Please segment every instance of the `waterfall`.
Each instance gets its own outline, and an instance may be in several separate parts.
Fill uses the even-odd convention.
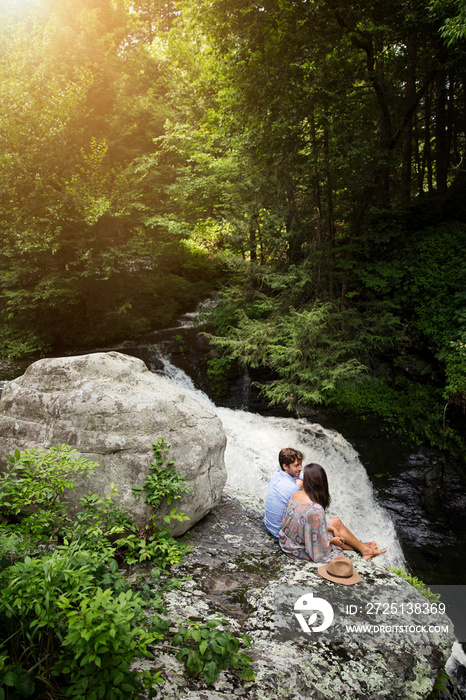
[[[366,471],[353,447],[338,433],[303,419],[268,417],[242,410],[235,410],[216,406],[207,395],[195,387],[190,377],[182,370],[174,366],[168,357],[159,349],[153,348],[162,367],[161,374],[215,412],[222,422],[227,438],[225,461],[227,472],[226,493],[240,497],[246,496],[258,510],[262,509],[271,474],[278,468],[278,453],[282,447],[293,447],[302,451],[305,456],[304,464],[314,461],[322,465],[327,473],[332,501],[329,511],[330,516],[338,516],[347,527],[362,541],[375,540],[388,550],[379,560],[392,566],[406,566],[393,523],[388,513],[377,501]]]

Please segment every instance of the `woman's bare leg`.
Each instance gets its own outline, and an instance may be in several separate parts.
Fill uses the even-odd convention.
[[[341,548],[348,550],[352,549],[358,551],[365,559],[371,559],[375,556],[382,554],[387,550],[383,548],[378,548],[377,542],[364,543],[358,540],[356,536],[345,526],[339,518],[330,518],[331,526],[335,536],[339,536],[344,542]]]

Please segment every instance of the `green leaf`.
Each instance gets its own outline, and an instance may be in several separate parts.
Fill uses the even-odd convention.
[[[188,656],[185,660],[185,667],[188,673],[194,676],[200,673],[203,667],[203,663],[200,658],[198,652],[194,650],[189,650]]]
[[[15,686],[18,680],[18,678],[17,674],[11,671],[8,671],[4,674],[3,679],[3,683],[8,686],[11,687]]]
[[[248,666],[241,671],[241,679],[247,681],[253,681],[255,677],[255,675],[253,669],[249,666]]]
[[[216,618],[215,618],[207,621],[207,626],[210,627],[217,627],[225,622],[224,621],[224,620]]]
[[[217,664],[213,661],[212,661],[204,665],[203,674],[207,685],[211,685],[215,682],[218,677],[219,673],[219,668]]]
[[[123,673],[120,672],[116,674],[112,681],[114,685],[118,685],[123,681],[125,677]]]

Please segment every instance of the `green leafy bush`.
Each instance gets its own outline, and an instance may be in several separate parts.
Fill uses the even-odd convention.
[[[106,498],[90,493],[81,500],[82,509],[74,522],[68,515],[66,498],[67,490],[74,490],[77,476],[91,474],[96,464],[87,460],[65,444],[47,450],[33,449],[7,456],[8,467],[0,477],[0,511],[3,517],[0,527],[0,681],[7,690],[5,697],[29,697],[34,694],[47,693],[50,698],[61,696],[60,687],[64,687],[68,696],[75,698],[133,698],[145,684],[149,690],[159,679],[159,673],[153,676],[134,671],[130,668],[136,658],[149,655],[148,645],[163,637],[164,621],[148,630],[143,610],[148,606],[161,607],[152,593],[148,601],[138,592],[133,591],[117,567],[118,545],[111,540],[129,530],[136,536],[137,529],[125,511],[113,501],[118,493],[115,486]],[[176,556],[169,552],[167,540],[162,537],[158,551],[159,565],[166,567],[169,559],[180,561],[183,555],[183,545],[176,542]],[[154,532],[153,550],[158,538]],[[171,537],[170,546],[175,547]]]
[[[0,700],[34,697],[61,698],[63,694],[76,700],[124,700],[138,697],[144,687],[149,697],[154,697],[154,687],[162,682],[161,673],[139,672],[131,667],[138,658],[151,656],[150,647],[166,638],[170,625],[163,607],[163,588],[179,585],[177,579],[169,579],[154,590],[155,580],[173,564],[181,562],[188,549],[183,541],[171,537],[169,525],[171,520],[185,520],[186,516],[173,509],[164,519],[164,525],[157,526],[152,522],[144,529],[138,529],[121,506],[115,503],[116,487],[105,497],[90,493],[81,499],[81,510],[74,521],[70,519],[66,505],[66,491],[75,489],[77,475],[90,475],[95,466],[65,444],[46,450],[27,450],[8,457],[8,467],[0,477],[0,512],[3,517],[0,527]],[[215,629],[221,621],[207,623],[188,621],[175,633],[175,645],[181,647],[178,657],[190,674],[203,672],[207,684],[213,684],[221,668],[237,669],[245,680],[253,678],[250,660],[240,649],[240,640],[231,633]],[[155,463],[147,480],[140,490],[152,504],[159,504],[165,496],[170,503],[188,490],[186,480],[177,474],[174,460],[165,460],[170,447],[160,439],[154,446]],[[129,584],[118,562],[131,566],[142,561],[153,562],[151,585],[139,582],[137,592]],[[249,645],[249,640],[243,636],[242,643]]]
[[[183,538],[175,538],[171,536],[169,524],[171,520],[184,521],[190,519],[173,508],[169,515],[164,516],[163,520],[168,525],[156,527],[152,524],[142,530],[132,526],[129,531],[115,541],[115,546],[122,549],[125,561],[129,566],[146,561],[151,561],[155,567],[152,571],[153,576],[159,575],[161,571],[166,569],[173,564],[181,562],[189,549],[185,544]]]
[[[116,598],[113,591],[99,587],[94,589],[92,597],[82,597],[78,606],[66,596],[61,596],[58,600],[58,606],[65,614],[67,633],[62,642],[64,651],[62,659],[56,665],[53,673],[70,677],[67,695],[80,700],[97,700],[102,697],[114,700],[132,696],[140,690],[139,674],[131,670],[131,665],[137,657],[150,655],[147,647],[154,642],[157,636],[144,630],[145,621],[143,611],[145,604],[140,595],[130,590],[122,591]]]
[[[118,496],[118,488],[111,482],[111,492],[105,496],[89,493],[80,499],[80,509],[73,522],[64,535],[68,542],[76,541],[85,541],[87,547],[99,551],[105,551],[109,549],[113,552],[116,538],[123,533],[130,531],[138,531],[127,512],[115,500]]]
[[[32,558],[28,556],[0,572],[1,627],[4,632],[3,645],[10,658],[13,669],[19,666],[27,670],[37,689],[52,687],[64,652],[64,641],[69,630],[69,624],[63,610],[69,608],[79,609],[93,599],[100,584],[109,586],[108,591],[113,595],[120,589],[128,588],[123,578],[117,571],[116,561],[109,559],[103,561],[101,553],[88,551],[83,545],[75,543],[71,546],[60,546],[52,553]],[[86,621],[80,618],[84,630]],[[76,672],[70,676],[72,681]],[[9,670],[10,674],[17,671]]]
[[[67,505],[63,498],[66,490],[74,490],[77,476],[81,475],[90,476],[97,464],[81,456],[77,451],[66,445],[60,445],[49,450],[37,449],[27,449],[21,454],[17,449],[14,455],[5,455],[9,465],[0,476],[0,513],[6,516],[20,516],[23,532],[28,532],[33,536],[38,536],[49,527],[58,531],[67,519]]]
[[[183,476],[178,474],[176,470],[176,465],[174,460],[166,460],[167,454],[171,447],[163,439],[159,439],[158,442],[153,444],[153,452],[155,460],[149,467],[150,472],[143,486],[135,486],[132,490],[136,497],[139,498],[142,492],[145,492],[145,501],[155,508],[165,499],[169,505],[184,493],[187,493],[192,490],[188,483]]]
[[[218,618],[209,620],[206,623],[190,618],[184,624],[180,626],[172,641],[173,646],[180,646],[181,648],[177,655],[178,660],[182,661],[188,674],[192,676],[203,675],[207,685],[213,684],[218,677],[220,670],[230,667],[239,671],[243,680],[249,681],[254,679],[254,673],[251,664],[252,658],[240,650],[241,641],[247,646],[251,646],[251,641],[245,634],[240,639],[230,632],[218,629],[226,621]]]

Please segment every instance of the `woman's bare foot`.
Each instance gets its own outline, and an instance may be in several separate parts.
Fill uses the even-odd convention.
[[[380,548],[379,549],[378,544],[376,548],[372,548],[370,552],[365,554],[362,554],[362,557],[366,560],[370,560],[374,558],[374,557],[382,554],[386,552],[386,548]]]

